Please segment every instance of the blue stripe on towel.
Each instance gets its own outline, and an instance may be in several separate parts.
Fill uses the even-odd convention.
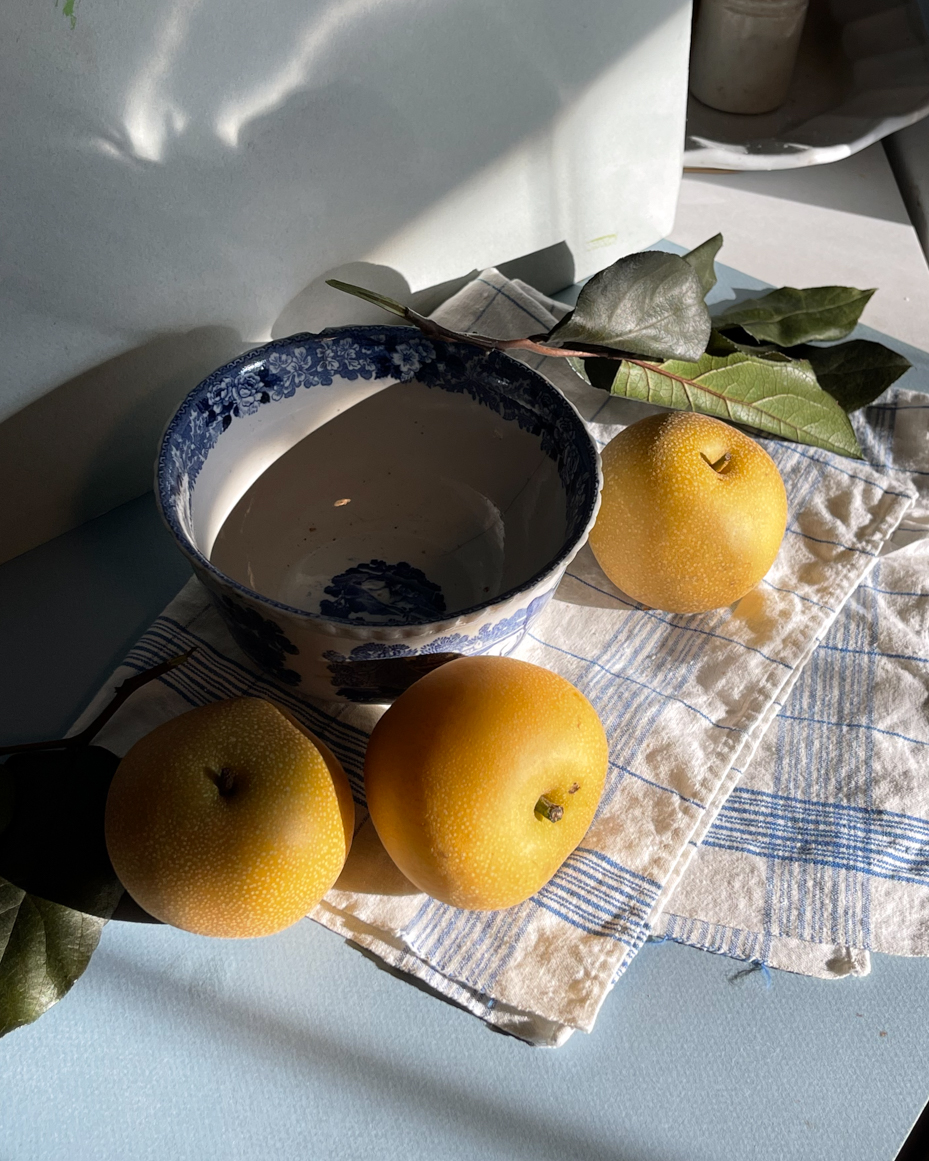
[[[752,854],[774,860],[841,869],[880,878],[929,886],[929,821],[895,812],[852,806],[843,803],[809,801],[795,797],[736,787],[723,806],[703,842],[706,846]]]

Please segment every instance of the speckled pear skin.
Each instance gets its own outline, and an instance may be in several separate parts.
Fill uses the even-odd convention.
[[[730,605],[750,591],[767,572],[776,556],[787,525],[787,497],[778,468],[760,444],[730,425],[699,413],[675,412],[650,416],[621,431],[601,454],[604,481],[601,508],[589,538],[592,551],[607,577],[626,594],[649,607],[677,613],[696,613]]]
[[[421,890],[439,900],[463,909],[496,910],[522,903],[547,883],[589,830],[604,787],[608,748],[603,727],[591,703],[567,680],[543,668],[507,657],[472,657],[455,660],[417,681],[391,706],[372,732],[365,760],[365,786],[370,816],[385,849],[406,877]],[[555,823],[535,812],[541,795],[563,808],[563,816]]]
[[[338,877],[349,851],[355,812],[347,777],[331,751],[270,702],[257,698],[234,698],[199,707],[158,726],[131,748],[118,767],[107,799],[105,825],[107,846],[115,872],[132,897],[151,915],[174,926],[199,934],[228,937],[252,937],[280,931],[306,915]]]

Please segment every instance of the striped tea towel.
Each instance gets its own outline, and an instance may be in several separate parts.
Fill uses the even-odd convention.
[[[907,955],[929,955],[929,397],[911,392],[890,392],[860,417],[859,432],[875,437],[864,444],[870,462],[883,466],[887,479],[911,479],[918,489],[917,501],[823,638],[761,742],[750,765],[713,820],[707,819],[682,884],[654,929],[674,939],[755,962],[824,977],[867,974],[870,950]],[[907,377],[929,383],[929,361]]]
[[[114,677],[117,681],[195,643],[200,647],[190,662],[139,692],[109,723],[99,740],[119,753],[165,718],[218,697],[245,694],[274,696],[331,746],[346,766],[359,807],[356,838],[342,877],[311,917],[491,1023],[534,1043],[558,1045],[576,1028],[589,1030],[606,995],[661,918],[708,824],[719,812],[816,648],[911,510],[915,493],[910,477],[803,447],[767,441],[787,485],[791,519],[779,556],[763,583],[733,607],[691,617],[638,608],[609,583],[587,548],[576,558],[552,602],[519,644],[515,655],[562,673],[594,702],[610,739],[609,780],[596,818],[583,843],[546,887],[522,906],[498,913],[461,912],[421,895],[391,866],[365,813],[361,775],[365,740],[380,711],[367,706],[314,706],[278,689],[238,652],[196,581],[190,583],[143,637]],[[436,316],[448,325],[514,337],[549,327],[562,309],[526,286],[488,270],[443,306]],[[600,444],[650,409],[588,389],[560,360],[545,360],[541,368],[575,403]],[[866,447],[887,446],[887,414],[873,410],[861,419]],[[81,721],[109,696],[110,683]],[[724,891],[739,879],[729,870]],[[746,844],[745,867],[756,858]]]

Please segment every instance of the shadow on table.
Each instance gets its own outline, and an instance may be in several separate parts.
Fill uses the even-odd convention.
[[[462,1085],[441,1076],[425,1062],[421,1071],[404,1064],[386,1043],[382,1053],[360,1048],[320,1032],[311,1022],[311,1013],[286,1021],[226,996],[212,1007],[191,1004],[189,991],[181,980],[101,949],[94,960],[97,977],[108,974],[118,977],[121,990],[131,987],[146,994],[147,1010],[154,1008],[160,1021],[180,1020],[188,1033],[197,1034],[231,1054],[247,1054],[257,1067],[285,1067],[304,1075],[308,1084],[323,1078],[327,1086],[338,1086],[344,1100],[373,1117],[377,1104],[400,1110],[411,1135],[418,1121],[442,1125],[444,1131],[474,1142],[476,1153],[519,1161],[565,1161],[660,1161],[655,1155],[644,1153],[639,1143],[627,1150],[620,1144],[606,1146],[587,1137],[582,1126],[563,1114],[558,1101],[540,1092],[538,1105],[521,1109],[500,1099],[467,1091]]]

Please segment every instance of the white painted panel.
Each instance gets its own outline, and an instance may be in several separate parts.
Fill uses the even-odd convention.
[[[0,529],[0,559],[139,492],[148,475],[158,428],[175,402],[188,365],[192,387],[217,344],[225,356],[267,338],[293,301],[319,303],[306,289],[335,267],[366,261],[392,268],[381,277],[414,291],[566,241],[579,278],[661,237],[673,223],[684,131],[691,0],[505,0],[225,0],[220,4],[197,0],[48,0],[0,5],[0,350],[0,421],[40,399],[47,404],[17,427],[19,481],[11,483],[0,425],[0,486],[26,493],[29,528]],[[68,439],[80,411],[93,413],[84,444]],[[158,357],[168,348],[171,374],[162,375]],[[298,325],[309,328],[327,319],[311,312]]]

